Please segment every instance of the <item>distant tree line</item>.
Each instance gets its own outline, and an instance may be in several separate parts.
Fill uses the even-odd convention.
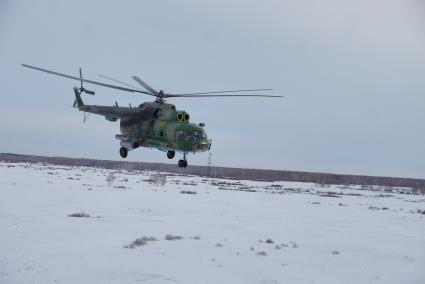
[[[281,181],[308,182],[322,184],[355,185],[368,185],[395,187],[410,187],[425,192],[425,179],[404,178],[338,174],[310,172],[275,170],[251,169],[220,167],[196,166],[192,165],[187,168],[183,169],[173,164],[134,162],[121,161],[101,160],[78,158],[54,157],[0,153],[0,161],[12,162],[44,163],[57,165],[78,166],[94,167],[110,169],[133,170],[145,170],[169,172],[179,174],[206,176],[210,177],[246,180],[267,181]]]

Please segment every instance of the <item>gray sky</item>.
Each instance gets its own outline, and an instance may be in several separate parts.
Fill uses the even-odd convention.
[[[24,1],[0,0],[0,60],[1,92],[0,151],[20,153],[121,160],[118,154],[119,142],[113,138],[119,131],[119,124],[91,114],[87,123],[82,123],[83,114],[71,108],[74,99],[72,88],[77,82],[22,68],[20,64],[25,63],[76,75],[80,65],[86,78],[103,80],[96,75],[100,73],[131,83],[130,75],[138,75],[156,88],[172,92],[188,92],[246,88],[276,88],[275,94],[284,95],[284,99],[227,98],[168,100],[190,113],[193,122],[205,122],[208,135],[213,139],[213,161],[215,165],[425,178],[425,0],[295,1],[262,1],[232,0],[220,1]],[[84,97],[86,104],[112,105],[117,100],[120,105],[135,105],[151,98],[90,85],[97,92],[95,97]],[[129,153],[129,161],[169,162],[163,152],[147,149],[139,149]],[[208,153],[189,156],[189,164],[207,164]]]

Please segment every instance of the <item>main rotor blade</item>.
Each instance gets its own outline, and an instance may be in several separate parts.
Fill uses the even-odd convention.
[[[105,75],[99,74],[98,74],[100,77],[113,81],[117,83],[119,83],[132,88],[134,89],[141,90],[137,87],[135,87],[131,85],[126,83],[113,78]]]
[[[272,91],[275,89],[241,89],[239,90],[230,90],[222,91],[202,92],[195,93],[181,94],[166,94],[165,97],[282,97],[284,96],[274,95],[244,95],[240,94],[234,95],[214,95],[212,94],[229,93],[244,92],[265,91]]]
[[[136,76],[132,76],[133,79],[145,88],[145,89],[153,94],[158,94],[158,92],[138,77]]]
[[[114,85],[108,84],[86,79],[80,79],[80,78],[49,70],[37,67],[24,64],[21,66],[36,70],[63,77],[76,80],[83,82],[89,83],[102,86],[105,87],[116,89],[129,92],[134,92],[146,94],[154,96],[156,95],[151,94],[151,93],[135,89],[126,88]]]
[[[82,78],[83,80],[82,75],[82,70],[80,66],[79,68],[80,82],[80,86],[82,90],[83,88],[83,83]]]
[[[184,94],[179,95],[179,94],[174,95],[172,94],[165,94],[164,97],[169,98],[179,97],[188,98],[197,98],[216,97],[271,97],[275,98],[279,97],[283,97],[284,96],[276,95],[244,95],[240,94],[236,95],[213,95],[215,94],[207,95],[209,94],[203,95]]]

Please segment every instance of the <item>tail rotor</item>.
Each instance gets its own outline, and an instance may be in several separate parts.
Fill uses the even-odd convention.
[[[79,70],[80,88],[78,88],[78,90],[79,94],[84,93],[91,95],[95,95],[95,91],[88,90],[83,87],[83,83],[82,70],[80,66]],[[76,107],[77,103],[76,99],[75,101],[74,99],[73,107]]]

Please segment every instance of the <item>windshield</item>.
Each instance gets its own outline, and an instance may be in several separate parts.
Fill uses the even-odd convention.
[[[191,131],[177,131],[177,141],[182,142],[191,142],[191,143],[200,141],[201,140],[206,138],[206,136],[204,132],[199,130],[195,130]]]

